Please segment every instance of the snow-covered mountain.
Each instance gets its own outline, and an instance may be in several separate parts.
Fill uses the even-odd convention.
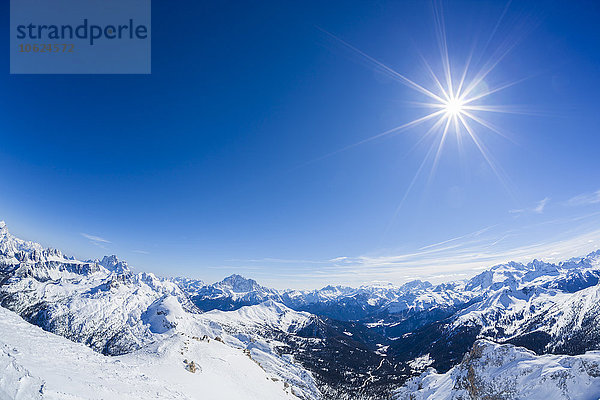
[[[262,286],[252,279],[247,279],[239,275],[233,275],[216,284],[201,285],[199,280],[192,282],[179,278],[175,279],[199,308],[207,311],[215,309],[224,310],[234,310],[247,305],[259,304],[268,300],[280,302],[295,310],[304,311],[344,321],[357,321],[369,318],[374,319],[383,314],[402,316],[414,311],[418,312],[433,309],[452,309],[467,302],[476,296],[475,292],[465,290],[465,283],[447,284],[435,286],[428,282],[412,281],[398,287],[390,284],[362,286],[358,288],[331,285],[317,290],[278,290]]]
[[[221,359],[223,369],[238,368],[238,363],[228,363],[229,354],[236,354],[246,362],[239,366],[240,374],[222,372],[222,376],[241,380],[245,370],[260,367],[264,380],[279,382],[280,398],[295,397],[306,399],[318,399],[320,394],[311,374],[291,359],[277,353],[275,345],[250,334],[234,337],[226,331],[223,312],[201,315],[178,285],[171,281],[146,273],[136,274],[114,256],[94,261],[79,261],[52,250],[13,237],[2,223],[0,230],[0,271],[2,278],[0,289],[0,305],[18,314],[27,321],[47,331],[86,345],[104,355],[130,357],[143,354],[138,364],[155,364],[167,356],[172,364],[177,357],[177,366],[184,372],[194,360],[195,369],[203,368],[203,352],[190,353],[191,349],[208,343],[218,342],[224,354],[211,356]],[[288,329],[289,325],[275,326],[279,312],[292,321],[295,317],[278,309],[276,304],[265,304],[245,313],[246,323],[260,324],[260,319],[269,313],[273,314],[271,329]],[[253,351],[261,339],[260,351]],[[298,313],[297,319],[301,321],[306,317]],[[212,369],[208,361],[207,370]],[[238,318],[236,325],[241,326]]]
[[[599,325],[600,315],[597,299],[600,288],[592,277],[599,272],[599,252],[594,252],[585,257],[557,264],[551,264],[535,261],[527,264],[511,263],[496,266],[467,281],[465,286],[467,290],[479,294],[473,300],[451,315],[420,327],[393,340],[387,353],[411,365],[418,365],[417,360],[427,359],[427,364],[444,373],[460,362],[476,340],[483,339],[522,346],[541,354],[551,353],[577,355],[587,351],[600,349]],[[414,373],[422,371],[422,367],[411,367]]]
[[[595,351],[576,356],[545,355],[539,356],[524,348],[511,345],[501,345],[485,340],[478,340],[460,363],[444,374],[438,374],[431,369],[419,376],[410,380],[395,393],[395,400],[480,400],[488,399],[522,400],[597,400],[600,395],[600,351]]]
[[[446,283],[434,286],[427,282],[415,281],[398,287],[391,285],[365,286],[358,288],[331,286],[318,290],[307,291],[287,290],[279,291],[262,287],[255,282],[246,286],[243,295],[245,299],[281,301],[292,309],[310,312],[320,317],[326,333],[331,326],[346,332],[371,351],[385,356],[385,363],[378,358],[372,360],[379,368],[361,366],[364,370],[368,370],[385,385],[391,385],[387,363],[394,365],[392,374],[400,381],[431,366],[443,373],[459,363],[478,338],[527,347],[539,354],[550,353],[581,354],[589,350],[600,349],[600,285],[600,252],[594,252],[585,257],[554,264],[535,260],[527,264],[512,262],[495,266],[466,281]],[[240,295],[220,290],[218,308],[212,301],[211,293],[217,292],[211,285],[206,285],[201,291],[190,293],[192,301],[204,309],[219,308],[236,309]],[[343,322],[350,324],[341,328]],[[236,280],[244,279],[236,275]]]
[[[222,399],[296,399],[282,382],[273,380],[259,365],[252,361],[242,352],[215,340],[202,340],[179,334],[174,334],[139,350],[121,356],[111,357],[101,355],[82,344],[76,343],[41,329],[26,322],[15,313],[0,307],[0,394],[0,398],[9,400],[59,399],[82,400],[120,399],[127,400],[167,399],[189,400],[201,398]]]
[[[216,309],[224,311],[235,310],[241,307],[251,305],[256,305],[264,302],[270,300],[281,302],[282,299],[278,291],[261,286],[256,281],[234,274],[219,282],[209,285],[200,286],[198,282],[192,283],[190,282],[184,287],[187,293],[197,306],[204,311],[208,311]]]
[[[506,303],[511,291],[525,293],[527,297],[539,298],[542,291],[552,296],[556,293],[570,294],[598,284],[600,278],[599,251],[582,258],[557,264],[546,263],[535,260],[528,264],[510,263],[495,266],[467,281],[446,283],[434,286],[427,282],[413,281],[399,287],[391,285],[365,286],[354,288],[339,286],[328,286],[321,289],[308,291],[292,290],[275,290],[259,285],[256,281],[233,275],[220,282],[210,285],[196,286],[191,290],[186,286],[188,295],[197,306],[205,310],[219,309],[224,310],[233,310],[246,305],[259,304],[267,300],[282,302],[292,309],[305,311],[339,320],[352,321],[379,320],[382,327],[387,320],[394,320],[393,326],[398,326],[398,322],[418,313],[445,310],[454,313],[459,308],[475,303],[468,311],[470,317],[462,317],[460,323],[467,318],[477,319],[475,310],[498,310],[498,302]],[[377,323],[370,323],[374,328]]]
[[[155,397],[166,398],[174,392],[193,399],[195,384],[206,376],[189,382],[191,371],[218,371],[224,385],[227,379],[247,379],[226,369],[233,368],[243,375],[258,367],[258,374],[271,382],[265,393],[276,387],[275,398],[328,399],[386,399],[409,379],[432,367],[437,371],[418,384],[436,391],[438,386],[459,385],[462,375],[456,372],[478,353],[473,349],[485,348],[496,363],[504,362],[492,354],[505,354],[510,349],[524,361],[505,363],[507,380],[523,365],[531,365],[521,346],[542,355],[540,363],[573,360],[565,356],[551,356],[547,354],[567,354],[587,360],[597,355],[580,356],[586,352],[600,349],[600,252],[554,264],[535,260],[527,264],[510,262],[493,267],[468,280],[435,285],[417,280],[400,286],[385,284],[358,287],[328,286],[318,290],[278,290],[262,286],[255,281],[235,274],[213,285],[187,278],[160,278],[150,273],[134,273],[125,262],[112,255],[98,260],[79,261],[60,252],[16,238],[0,222],[0,305],[24,318],[20,326],[36,325],[47,332],[23,330],[23,335],[51,336],[48,347],[74,345],[74,349],[91,348],[99,363],[119,361],[134,373],[164,381],[169,390]],[[15,379],[0,378],[0,392],[14,389],[22,370],[40,381],[52,382],[59,378],[20,359],[3,356]],[[585,375],[577,376],[568,393],[585,383]],[[16,325],[16,316],[4,310],[0,317]],[[396,394],[403,395],[416,388],[411,382]],[[68,349],[69,357],[83,358],[76,350]],[[22,345],[7,338],[1,339],[18,349]],[[460,398],[465,392],[450,392]],[[67,343],[53,334],[72,340]],[[480,369],[493,368],[485,362]]]

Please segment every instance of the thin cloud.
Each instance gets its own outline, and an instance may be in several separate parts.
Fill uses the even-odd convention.
[[[329,262],[335,263],[347,261],[346,260],[349,258],[345,256],[340,256],[342,257],[337,257],[329,260]]]
[[[587,193],[581,194],[572,198],[567,201],[567,206],[582,206],[596,204],[600,203],[600,189],[595,192],[591,193]]]
[[[455,248],[433,253],[425,252],[384,256],[360,256],[349,260],[346,265],[338,265],[322,268],[318,273],[334,279],[346,280],[350,277],[357,281],[363,281],[372,280],[374,276],[398,283],[403,281],[421,278],[439,282],[451,277],[465,277],[473,275],[481,268],[488,268],[493,265],[513,260],[517,261],[526,262],[536,258],[541,258],[550,261],[556,261],[578,255],[583,255],[600,246],[600,230],[580,234],[570,238],[557,237],[544,242],[519,246],[495,249],[495,244],[501,240],[489,237],[477,243],[471,242],[465,242]],[[409,279],[399,277],[399,273],[410,275]]]
[[[108,244],[112,243],[112,242],[106,239],[99,236],[87,234],[88,233],[81,233],[81,235],[89,240],[94,243],[97,244],[105,243]]]
[[[519,209],[513,209],[509,210],[509,213],[512,214],[520,215],[525,213],[532,212],[538,214],[542,214],[544,211],[546,206],[550,200],[550,199],[551,198],[547,197],[543,199],[536,203],[535,207],[531,208],[532,209],[527,208]]]
[[[552,262],[557,262],[577,256],[582,256],[600,248],[600,212],[545,221],[530,225],[520,227],[497,225],[427,246],[421,246],[418,250],[401,249],[363,255],[336,257],[318,267],[310,268],[303,264],[301,269],[297,264],[280,264],[277,274],[267,273],[257,273],[255,279],[275,287],[286,288],[294,288],[321,287],[327,284],[338,284],[356,287],[376,280],[392,282],[397,285],[416,279],[428,280],[434,283],[467,278],[495,265],[511,261],[528,262],[536,258]],[[546,233],[540,237],[540,229]]]
[[[297,259],[268,258],[275,268],[266,268],[260,263],[232,263],[215,269],[246,274],[264,285],[272,287],[298,289],[320,288],[330,284],[356,287],[376,281],[386,281],[398,285],[415,279],[428,280],[435,284],[451,280],[468,278],[492,266],[510,261],[528,262],[536,258],[551,262],[557,262],[584,255],[600,248],[600,211],[582,213],[574,208],[575,214],[556,218],[535,218],[531,224],[519,224],[517,220],[510,218],[502,222],[431,244],[425,243],[421,245],[406,243],[397,248],[383,249],[373,253],[361,254],[336,254],[332,257],[307,263]],[[542,217],[546,215],[549,200],[545,200]],[[526,211],[531,214],[539,202],[530,206]]]
[[[422,250],[426,250],[431,248],[435,248],[448,243],[471,237],[476,237],[497,226],[497,224],[495,225],[491,225],[482,229],[463,235],[453,238],[436,243],[425,246],[418,249],[420,251]]]
[[[547,197],[538,202],[537,206],[532,210],[536,213],[541,214],[543,213],[546,206],[550,199]]]
[[[146,254],[151,254],[147,251],[141,250],[133,250],[132,252],[134,253],[148,255]]]

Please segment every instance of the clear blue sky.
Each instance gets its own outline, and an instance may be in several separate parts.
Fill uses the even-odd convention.
[[[475,46],[474,59],[487,60],[507,42],[516,45],[483,82],[489,87],[524,78],[529,78],[489,97],[492,104],[513,106],[535,115],[487,113],[491,121],[510,134],[512,141],[478,127],[479,136],[507,177],[506,186],[498,179],[474,144],[464,137],[461,150],[454,134],[447,139],[434,174],[428,164],[398,209],[432,141],[423,125],[327,155],[421,116],[424,110],[411,104],[424,98],[333,37],[328,32],[411,79],[432,86],[419,53],[438,71],[441,67],[431,4],[425,1],[331,2],[168,2],[153,0],[152,76],[12,76],[8,74],[8,34],[4,35],[4,73],[0,75],[0,216],[14,233],[85,259],[115,253],[138,269],[165,276],[186,275],[212,282],[232,273],[241,273],[277,287],[316,287],[331,283],[361,284],[381,279],[397,283],[416,277],[440,280],[474,274],[477,268],[508,259],[562,258],[600,247],[600,156],[600,63],[599,6],[595,1],[511,2],[492,40],[485,46],[507,3],[495,1],[454,1],[443,3],[451,65],[463,65],[467,51]],[[3,15],[8,16],[8,2],[2,2]],[[1,19],[7,33],[8,17]]]

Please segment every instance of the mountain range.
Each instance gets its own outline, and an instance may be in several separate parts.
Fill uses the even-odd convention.
[[[493,266],[470,279],[436,285],[416,280],[399,286],[389,284],[359,287],[329,286],[316,290],[276,290],[235,274],[211,285],[191,278],[161,278],[149,273],[134,273],[125,262],[114,256],[82,261],[11,235],[4,223],[0,222],[0,366],[7,373],[0,377],[0,398],[78,398],[83,399],[110,398],[111,389],[125,398],[197,398],[199,388],[211,398],[390,399],[523,399],[551,391],[556,399],[600,398],[600,281],[600,251],[555,264],[535,260],[526,264],[514,262]]]

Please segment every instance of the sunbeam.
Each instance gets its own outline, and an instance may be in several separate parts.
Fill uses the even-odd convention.
[[[429,160],[431,167],[427,181],[429,185],[434,176],[450,134],[453,133],[459,146],[459,151],[462,155],[463,139],[470,140],[509,193],[508,178],[493,159],[480,137],[482,130],[496,134],[515,143],[514,139],[500,128],[485,118],[485,114],[493,113],[516,114],[532,114],[519,107],[486,103],[486,99],[525,80],[526,78],[508,82],[488,89],[484,82],[516,45],[517,40],[511,42],[503,41],[487,60],[478,61],[479,70],[472,65],[475,54],[475,46],[470,50],[462,67],[458,71],[453,66],[456,60],[451,57],[442,8],[439,4],[433,11],[435,33],[438,43],[441,71],[437,74],[424,56],[420,54],[423,64],[431,79],[431,84],[421,83],[402,74],[335,35],[320,28],[326,34],[364,58],[378,70],[392,77],[397,81],[421,95],[425,95],[428,101],[407,101],[407,103],[430,110],[427,114],[400,126],[369,137],[311,161],[313,162],[385,136],[402,131],[416,128],[426,122],[431,124],[418,141],[419,144],[426,138],[436,137],[413,179],[410,183],[400,203],[399,208],[404,203],[416,180]],[[506,11],[506,8],[485,45],[486,51]]]

